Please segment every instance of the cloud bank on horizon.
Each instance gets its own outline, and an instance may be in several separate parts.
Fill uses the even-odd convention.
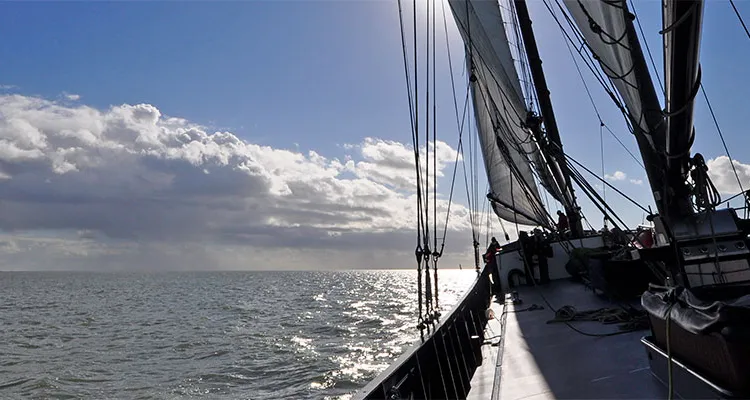
[[[414,150],[401,143],[372,138],[343,146],[350,154],[343,159],[329,158],[312,151],[302,152],[253,144],[227,132],[208,133],[207,129],[184,119],[164,116],[155,106],[147,104],[113,106],[103,111],[76,103],[15,94],[0,95],[0,228],[7,232],[0,240],[0,269],[36,269],[161,268],[171,269],[258,268],[375,268],[412,266],[415,237]],[[467,208],[456,203],[451,206],[450,232],[470,230]],[[456,161],[456,151],[444,142],[437,141],[438,177]],[[444,197],[438,200],[438,215],[444,215],[449,202]],[[80,100],[79,96],[64,93],[65,100]]]
[[[0,94],[0,230],[0,270],[67,269],[107,270],[116,269],[287,269],[339,268],[412,268],[415,236],[414,150],[402,143],[369,137],[341,147],[349,153],[340,160],[312,152],[256,145],[229,132],[212,132],[185,119],[164,116],[153,104],[115,105],[102,111],[79,103],[80,96],[64,93],[58,101],[16,94]],[[455,201],[452,206],[444,265],[471,264],[468,209]],[[740,190],[727,156],[707,160],[713,180],[722,193],[735,193]],[[447,144],[437,141],[438,177],[453,167],[457,151]],[[745,189],[750,188],[750,165],[733,161]],[[438,216],[444,217],[448,204],[443,194],[438,201]],[[617,171],[605,178],[615,181],[629,181],[625,172]],[[641,179],[629,179],[630,184],[642,185]]]

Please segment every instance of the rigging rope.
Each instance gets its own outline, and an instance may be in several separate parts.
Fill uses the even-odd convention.
[[[413,52],[414,66],[414,127],[413,140],[415,156],[415,164],[417,177],[417,181],[418,223],[418,229],[425,230],[421,198],[421,190],[422,184],[420,176],[421,170],[419,160],[419,100],[418,79],[419,75],[418,62],[418,54],[417,50],[418,46],[417,35],[417,0],[413,0],[413,34],[414,50]],[[417,245],[420,250],[421,245],[421,241]]]
[[[432,2],[433,9],[432,12],[432,93],[432,123],[433,164],[433,251],[437,251],[437,194],[436,190],[437,186],[437,141],[436,96],[436,50],[435,19],[434,0]]]
[[[630,156],[641,168],[645,169],[645,166],[643,164],[633,153],[619,138],[609,127],[608,125],[604,124],[603,126],[610,134],[623,148]]]
[[[511,14],[512,15],[510,23],[512,25],[514,33],[516,37],[516,47],[519,56],[517,60],[522,74],[525,93],[528,98],[529,109],[533,109],[533,105],[536,103],[535,92],[533,89],[533,81],[530,72],[530,67],[528,63],[528,57],[524,46],[520,29],[520,25],[517,16],[515,1],[509,1]],[[539,110],[538,104],[535,110]]]
[[[444,6],[445,2],[441,2],[444,30],[452,92],[458,131],[459,135],[455,162],[452,176],[450,192],[448,201],[448,205],[442,239],[442,243],[438,252],[440,257],[444,249],[447,233],[448,223],[452,202],[459,156],[462,155],[463,148],[463,144],[462,140],[464,125],[468,108],[469,92],[469,86],[467,85],[465,98],[462,115],[459,118],[459,113],[456,92],[454,74],[452,66],[452,60],[447,25],[446,15]],[[470,223],[472,226],[472,241],[475,241],[475,232],[472,212],[469,213]],[[464,165],[464,177],[466,181],[465,161],[463,159]],[[471,210],[471,203],[469,198],[469,206]]]
[[[486,225],[484,239],[484,247],[488,247],[490,244],[490,213],[487,213]]]
[[[470,210],[469,215],[472,232],[472,237],[474,242],[476,242],[478,238],[475,226],[476,225],[475,220],[474,206],[473,205],[472,198],[469,187],[470,187],[468,177],[466,173],[466,159],[463,147],[461,142],[458,150],[461,154],[465,187]],[[468,167],[471,168],[471,166]]]
[[[415,104],[419,99],[412,93],[411,86],[411,80],[410,76],[403,18],[403,12],[401,0],[398,0],[399,17],[404,66],[407,88],[407,95],[408,99],[412,132],[412,144],[414,149],[415,163],[417,167],[416,171],[417,189],[417,209],[421,210],[421,181],[419,165],[419,156],[418,147],[419,149],[417,130],[418,132],[418,111]],[[417,214],[418,220],[417,239],[417,246],[421,246],[421,211]],[[417,83],[417,72],[415,69],[415,91]]]
[[[433,299],[433,287],[431,283],[430,268],[430,263],[432,259],[430,248],[430,236],[431,232],[430,227],[430,175],[430,103],[431,99],[430,94],[430,39],[430,1],[426,2],[425,34],[426,38],[425,51],[426,76],[425,135],[425,173],[426,177],[425,182],[425,216],[426,234],[424,238],[423,255],[425,266],[425,280],[426,322],[430,324],[434,323],[432,316],[434,310]],[[433,171],[434,176],[437,171]],[[435,144],[433,141],[433,149]]]
[[[471,181],[471,189],[472,199],[469,203],[474,205],[470,212],[475,215],[478,211],[478,183],[477,172],[478,168],[477,163],[477,139],[472,140],[471,123],[469,126],[469,153],[470,175],[473,179]],[[469,55],[468,60],[470,63],[470,67],[468,71],[469,75],[469,83],[476,81],[474,66],[474,45],[471,30],[471,19],[467,17],[467,23],[465,29],[467,33],[467,38],[468,44],[466,45]],[[479,271],[478,254],[479,236],[481,235],[481,222],[476,224],[477,228],[474,237],[473,245],[475,249],[475,260],[477,272]],[[465,7],[466,16],[469,16],[469,8],[470,4],[466,0]],[[452,2],[448,4],[452,8]],[[472,228],[474,232],[474,224]],[[476,216],[474,220],[476,223]]]
[[[479,208],[479,183],[478,178],[479,172],[479,157],[480,157],[478,148],[479,144],[478,134],[479,128],[478,126],[474,126],[477,136],[471,135],[469,136],[474,136],[473,147],[473,175],[472,173],[473,181],[472,185],[474,189],[474,202],[477,212]],[[479,234],[481,231],[481,224],[477,224],[479,225]]]
[[[493,212],[490,209],[491,207],[488,201],[483,201],[482,203],[482,207],[480,215],[480,221],[484,221],[486,217],[486,215],[488,215]],[[487,193],[489,192],[489,179],[487,184],[486,184],[484,192]]]
[[[451,184],[446,215],[446,218],[443,231],[442,242],[440,248],[438,252],[438,256],[441,256],[444,250],[447,233],[448,223],[452,203],[452,199],[454,191],[456,174],[457,170],[460,153],[462,149],[462,141],[461,136],[462,132],[459,130],[459,138],[455,161],[454,162],[454,167],[452,175]]]
[[[749,39],[750,37],[750,32],[737,8],[736,7],[733,0],[728,0],[731,5],[740,22],[748,37]]]
[[[472,210],[472,214],[475,214],[479,207],[477,202],[478,200],[476,193],[476,179],[473,178],[476,176],[476,145],[477,137],[472,141],[473,136],[470,124],[469,141],[470,170],[471,184],[472,202],[474,206]],[[466,28],[467,32],[469,59],[471,66],[467,71],[468,73],[468,81],[472,82],[476,79],[474,75],[474,52],[473,37],[471,33],[471,22],[470,18],[467,18],[467,24]],[[477,248],[481,227],[480,222],[477,222],[477,235],[474,240],[474,247]],[[469,3],[467,0],[465,5],[467,17],[469,14]],[[477,264],[477,270],[480,268]]]
[[[615,187],[596,175],[595,173],[580,163],[570,156],[566,154],[563,154],[566,158],[585,170],[587,172],[592,175],[606,185],[635,205],[646,213],[651,214],[651,212],[634,200]],[[574,169],[575,169],[573,165],[569,165]]]
[[[426,66],[426,85],[425,128],[425,206],[425,223],[426,234],[424,238],[424,248],[425,254],[429,254],[430,240],[429,208],[430,204],[429,200],[430,168],[430,61],[430,22],[429,17],[430,13],[429,0],[427,6],[425,58]],[[428,315],[431,311],[430,306],[428,305]],[[430,305],[431,301],[428,296],[428,303]],[[429,262],[426,267],[429,271]]]
[[[600,114],[592,95],[584,78],[581,70],[573,54],[569,44],[566,40],[566,46],[586,92],[597,117],[599,125],[601,168],[601,179],[603,180],[605,176],[604,146],[603,141],[603,129],[605,125]],[[606,186],[602,186],[602,196],[604,201],[606,202]],[[604,216],[603,225],[606,230],[607,225],[607,219],[606,214]]]
[[[610,215],[613,215],[625,228],[626,225],[616,214],[606,202],[605,203],[594,189],[577,170],[571,167],[571,178],[577,183],[587,196],[591,199],[593,203],[605,217],[611,219]],[[616,228],[621,229],[616,222],[612,219],[613,227]]]
[[[600,123],[602,123],[602,119],[599,111],[594,100],[590,90],[584,78],[581,70],[573,54],[572,50],[568,41],[565,42],[565,43],[572,60],[580,78],[588,97],[595,112]]]
[[[421,216],[422,212],[420,172],[418,136],[418,93],[416,90],[418,86],[418,71],[415,67],[414,89],[414,96],[412,93],[406,42],[406,36],[403,18],[403,8],[401,0],[398,0],[398,5],[400,29],[405,74],[412,132],[412,143],[414,150],[414,154],[416,170],[416,186],[417,194],[416,198],[417,218],[417,242],[415,253],[417,264],[418,324],[417,326],[423,338],[424,323],[423,322],[423,308],[421,271],[422,273],[421,245],[422,221]],[[416,68],[416,13],[414,13],[414,25],[415,57],[414,59]],[[413,0],[414,11],[416,9],[416,0]]]
[[[600,122],[600,145],[601,167],[601,178],[604,179],[606,175],[605,174],[604,148],[603,141],[603,129],[604,125],[603,122]],[[606,186],[602,186],[602,193],[603,201],[606,202]],[[607,219],[605,215],[603,222],[603,226],[606,230],[607,226]]]
[[[437,232],[438,227],[437,216],[437,132],[436,81],[436,24],[435,17],[436,19],[435,1],[432,0],[432,44],[433,92],[433,115],[433,203],[433,252],[432,254],[433,264],[434,304],[433,317],[436,322],[440,313],[436,310],[439,308],[438,271],[438,260],[439,256],[437,246],[438,241]]]

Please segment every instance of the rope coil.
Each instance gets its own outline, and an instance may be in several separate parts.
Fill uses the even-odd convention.
[[[713,210],[722,202],[720,194],[708,175],[708,168],[703,157],[699,152],[690,160],[694,168],[689,172],[694,183],[693,193],[694,197],[694,205],[697,210]]]

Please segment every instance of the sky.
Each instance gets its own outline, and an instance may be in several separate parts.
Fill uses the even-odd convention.
[[[415,227],[414,162],[396,1],[321,1],[165,2],[0,2],[0,270],[96,270],[414,268]],[[606,131],[603,153],[599,151],[599,124],[558,29],[541,1],[528,2],[566,152],[600,174],[603,154],[606,179],[645,206],[652,203],[644,172]],[[750,188],[750,157],[742,152],[750,139],[743,133],[747,87],[743,75],[750,62],[750,43],[727,1],[706,2],[702,48],[703,81],[745,186]],[[438,32],[437,93],[439,220],[443,227],[458,138],[444,38]],[[465,185],[459,170],[441,265],[452,268],[473,264]],[[716,183],[724,193],[738,191],[704,100],[698,99],[695,124],[698,134],[693,150],[704,153]],[[657,65],[661,65],[660,2],[647,0],[635,4]],[[603,119],[635,154],[636,146],[616,108],[583,71]],[[449,14],[448,32],[459,100],[466,96],[460,38]],[[607,198],[631,226],[642,222],[643,213],[608,190]],[[601,216],[582,198],[583,209],[594,227],[601,227]],[[750,18],[750,2],[737,2],[740,12]],[[491,233],[502,236],[496,221]]]

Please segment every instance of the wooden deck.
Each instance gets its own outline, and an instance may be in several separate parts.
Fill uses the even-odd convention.
[[[578,284],[562,280],[545,287],[520,288],[518,294],[523,303],[515,305],[508,301],[503,305],[492,303],[497,318],[488,325],[487,338],[503,333],[500,347],[485,345],[483,349],[485,360],[473,377],[469,399],[615,399],[667,398],[667,389],[651,375],[646,352],[639,340],[649,331],[641,331],[606,337],[585,336],[560,323],[548,324],[555,314],[543,301],[542,295],[556,308],[570,304],[580,311],[614,306]],[[576,328],[588,333],[597,334],[618,331],[617,325],[604,325],[597,322],[574,322]],[[544,307],[543,310],[523,311],[534,304]]]

